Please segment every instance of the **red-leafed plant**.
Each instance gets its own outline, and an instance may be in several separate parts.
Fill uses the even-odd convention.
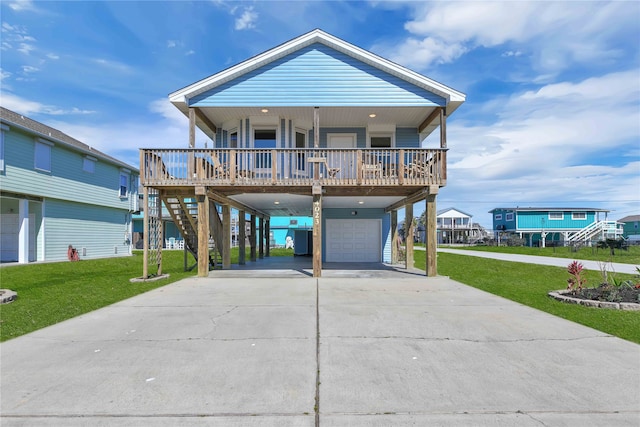
[[[583,266],[579,261],[574,261],[569,264],[567,270],[571,277],[567,279],[568,285],[568,290],[582,290],[583,285],[586,283],[586,279],[582,275]]]

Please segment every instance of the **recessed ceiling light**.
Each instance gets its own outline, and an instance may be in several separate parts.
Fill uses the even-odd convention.
[[[269,111],[267,108],[263,108],[261,111],[261,112],[266,113]]]
[[[274,201],[275,206],[276,205],[279,205],[281,203],[278,201]]]
[[[376,116],[376,114],[374,113],[370,114],[369,115],[370,118],[375,118]]]
[[[364,201],[360,200],[362,201],[358,201],[358,204],[362,205],[363,203],[364,205]]]

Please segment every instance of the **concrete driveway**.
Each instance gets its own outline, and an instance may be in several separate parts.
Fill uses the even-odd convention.
[[[640,346],[439,277],[435,278],[385,271],[361,277],[336,270],[317,280],[303,273],[267,271],[238,279],[215,271],[211,277],[187,279],[2,344],[1,350],[1,426],[43,425],[48,426],[172,426],[176,425],[241,426],[341,426],[486,425],[558,426],[639,425],[640,417]]]

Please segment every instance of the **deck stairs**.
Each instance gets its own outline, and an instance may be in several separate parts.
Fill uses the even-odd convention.
[[[198,212],[197,201],[192,197],[181,197],[169,196],[162,199],[174,223],[183,237],[186,250],[194,256],[196,263],[190,269],[194,268],[197,264],[198,256]],[[223,249],[222,242],[222,222],[215,203],[210,201],[210,214],[209,229],[211,238],[209,241],[209,264],[211,269],[222,266],[222,253]]]
[[[619,238],[622,234],[622,229],[618,228],[618,223],[615,221],[602,220],[604,221],[595,221],[582,229],[570,235],[567,240],[570,242],[575,242],[591,240],[595,237],[606,238]]]

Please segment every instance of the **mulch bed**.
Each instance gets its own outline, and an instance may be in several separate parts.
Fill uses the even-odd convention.
[[[595,288],[585,288],[581,290],[576,290],[565,292],[562,295],[580,299],[600,301],[613,302],[617,302],[640,303],[640,288],[629,287],[625,286],[615,286],[607,284],[603,284]]]

